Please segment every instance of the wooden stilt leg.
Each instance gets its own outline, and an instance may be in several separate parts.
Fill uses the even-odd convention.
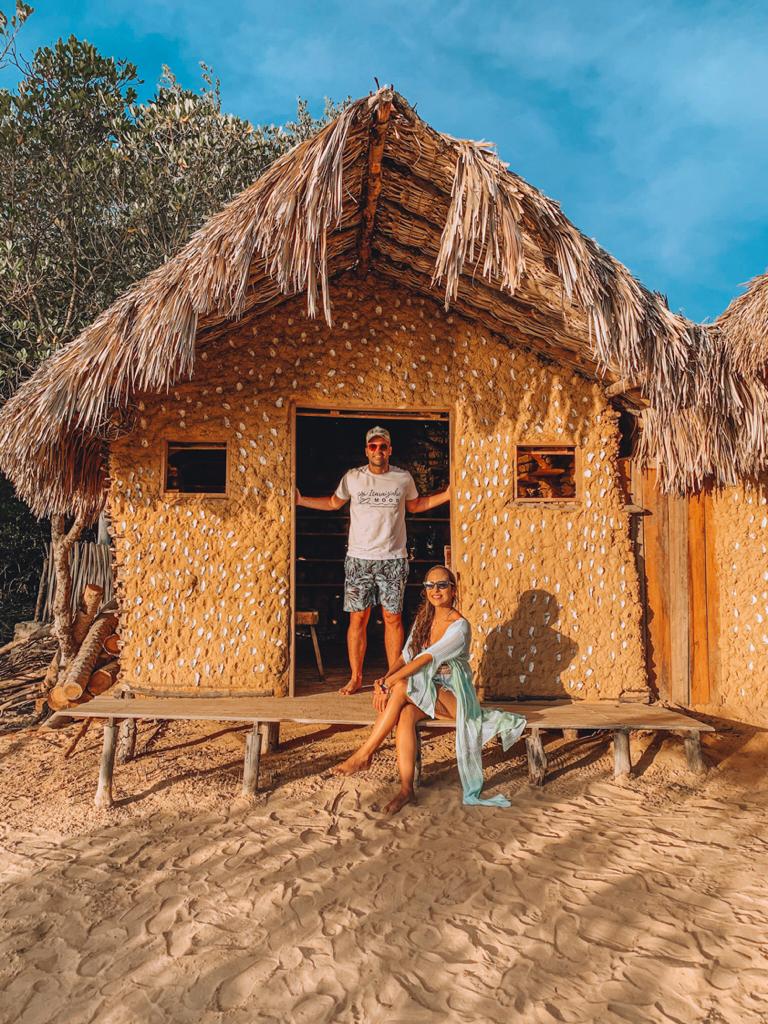
[[[115,719],[107,719],[104,724],[104,741],[97,790],[95,798],[95,806],[99,808],[106,808],[112,806],[113,802],[112,793],[112,783],[116,748],[117,728]]]
[[[315,625],[310,625],[310,631],[313,644],[319,678],[322,682],[325,677],[323,664]]]
[[[531,785],[542,786],[545,780],[547,761],[539,728],[533,728],[525,740],[528,760],[529,781]]]
[[[422,778],[423,771],[422,754],[422,737],[420,728],[416,727],[415,732],[416,742],[415,759],[414,782],[414,789],[419,788]]]
[[[629,738],[629,734],[627,730],[617,730],[613,732],[614,744],[614,778],[625,777],[631,773],[631,764]]]
[[[123,719],[120,725],[118,738],[117,751],[117,764],[124,764],[132,760],[135,755],[135,751],[137,735],[137,723],[135,719]],[[129,691],[124,691],[122,694],[122,700],[132,700],[134,695]]]
[[[696,774],[701,774],[705,772],[706,768],[702,756],[699,730],[690,730],[684,734],[684,741],[685,751],[689,769]]]
[[[251,731],[246,738],[242,795],[248,797],[254,796],[258,787],[259,766],[262,737],[259,723],[255,722]]]
[[[262,739],[261,746],[261,754],[273,752],[279,748],[279,733],[280,723],[265,723],[260,725],[260,731]]]

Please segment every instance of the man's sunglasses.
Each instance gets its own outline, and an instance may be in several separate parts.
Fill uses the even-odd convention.
[[[428,581],[423,584],[425,590],[429,591],[436,588],[441,591],[450,588],[452,585],[451,581],[447,580],[440,580],[438,581]]]
[[[366,446],[372,451],[378,451],[376,450],[386,451],[390,446],[386,443],[382,443],[378,444],[370,443]]]

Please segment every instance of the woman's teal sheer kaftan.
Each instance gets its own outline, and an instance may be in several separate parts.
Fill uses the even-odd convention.
[[[507,750],[518,740],[526,725],[525,718],[517,714],[481,708],[473,684],[469,660],[471,630],[468,621],[462,618],[450,624],[442,638],[422,652],[411,652],[411,634],[402,653],[406,664],[420,654],[430,654],[433,660],[408,679],[407,695],[411,701],[431,718],[435,718],[435,708],[438,687],[442,686],[456,697],[457,708],[456,727],[456,755],[465,804],[480,804],[507,807],[511,803],[501,795],[481,799],[483,779],[481,747],[497,734],[501,736],[503,749]]]

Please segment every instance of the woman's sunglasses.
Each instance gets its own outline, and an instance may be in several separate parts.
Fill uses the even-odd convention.
[[[452,585],[451,581],[447,580],[441,580],[437,581],[428,581],[423,584],[425,590],[430,591],[436,588],[441,591],[445,590],[451,587]]]

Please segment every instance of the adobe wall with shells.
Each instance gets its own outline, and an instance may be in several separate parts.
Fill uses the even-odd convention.
[[[454,563],[461,576],[462,610],[474,626],[473,657],[486,696],[560,694],[588,700],[645,694],[637,575],[615,469],[618,438],[616,418],[597,385],[488,334],[470,322],[444,313],[437,304],[372,279],[365,285],[350,276],[334,286],[335,329],[303,317],[303,299],[294,300],[252,322],[238,324],[224,341],[200,347],[195,381],[140,403],[135,432],[112,445],[110,503],[121,608],[123,678],[138,688],[157,692],[286,693],[290,638],[291,403],[325,403],[369,408],[442,407],[454,410]],[[582,448],[583,494],[578,504],[518,505],[512,499],[514,443],[575,443]],[[162,450],[164,439],[230,442],[228,497],[163,496],[161,489]]]
[[[714,537],[717,597],[716,602],[718,622],[713,685],[710,706],[701,705],[702,710],[768,727],[768,496],[767,481],[761,485],[729,488],[711,498],[710,542]]]

